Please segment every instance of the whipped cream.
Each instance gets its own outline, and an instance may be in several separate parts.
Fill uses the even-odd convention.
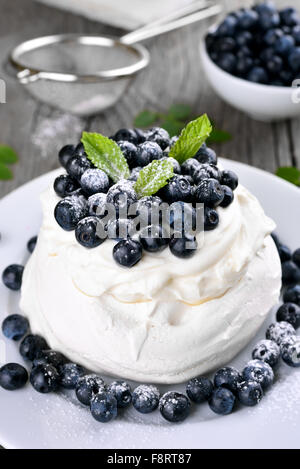
[[[270,309],[278,301],[281,284],[281,268],[276,248],[269,234],[274,230],[274,224],[264,213],[257,199],[240,185],[235,192],[235,200],[227,209],[219,208],[220,224],[214,231],[205,233],[203,245],[191,259],[180,259],[172,255],[168,249],[154,254],[144,252],[141,261],[131,269],[121,268],[112,258],[113,241],[108,239],[99,247],[89,250],[78,244],[73,232],[67,232],[60,228],[53,216],[54,207],[59,200],[51,187],[41,196],[43,209],[43,221],[36,248],[24,270],[21,300],[21,308],[30,320],[33,332],[43,334],[51,347],[64,353],[71,359],[94,371],[144,382],[175,383],[184,381],[196,375],[208,372],[232,359],[256,333]]]

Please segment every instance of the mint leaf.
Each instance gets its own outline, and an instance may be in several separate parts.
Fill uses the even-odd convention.
[[[181,132],[185,124],[182,122],[169,117],[167,117],[160,125],[161,127],[168,131],[168,132],[171,137],[176,136]]]
[[[295,185],[300,186],[300,170],[294,167],[281,167],[276,171],[276,175],[281,178]]]
[[[184,104],[175,104],[170,107],[170,108],[168,112],[168,116],[166,117],[170,117],[176,120],[181,120],[185,121],[186,120],[191,116],[192,110],[191,106]]]
[[[11,170],[4,164],[2,163],[0,163],[0,180],[9,180],[13,178],[13,174]]]
[[[121,179],[129,178],[130,172],[127,161],[117,143],[110,139],[98,133],[83,132],[81,142],[83,143],[85,151],[89,160],[98,168],[102,170],[115,182],[119,181]]]
[[[134,126],[140,128],[144,128],[150,126],[155,123],[158,119],[159,118],[159,114],[157,112],[153,112],[148,110],[141,111],[135,118],[134,122]]]
[[[160,189],[165,186],[168,182],[174,175],[173,166],[172,162],[167,158],[163,160],[155,160],[141,170],[139,174],[138,178],[134,186],[136,192],[139,198],[152,195],[156,193]]]
[[[232,135],[228,132],[217,129],[213,129],[210,135],[207,140],[207,143],[219,143],[226,142],[232,139]]]
[[[18,162],[18,157],[14,149],[7,145],[1,144],[0,145],[0,162],[6,164],[14,164]]]
[[[206,114],[203,115],[187,124],[187,125],[182,131],[179,138],[170,151],[169,156],[175,158],[181,164],[189,158],[193,157],[212,132],[212,126]]]

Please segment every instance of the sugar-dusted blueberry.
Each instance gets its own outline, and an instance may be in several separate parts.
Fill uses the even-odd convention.
[[[76,397],[82,404],[86,405],[90,405],[91,400],[93,396],[94,396],[100,392],[105,392],[105,385],[103,379],[99,376],[95,374],[90,374],[80,377],[76,386]]]
[[[283,301],[285,302],[289,302],[297,304],[299,307],[300,305],[300,285],[295,285],[286,289],[286,290],[283,295]]]
[[[194,157],[199,163],[204,164],[209,164],[216,165],[217,163],[217,157],[216,153],[213,149],[209,148],[204,142]]]
[[[162,198],[163,201],[170,203],[181,201],[186,202],[191,202],[192,194],[192,188],[190,183],[185,176],[179,175],[174,175],[167,185],[162,188],[157,194]]]
[[[278,363],[280,356],[280,349],[276,342],[269,340],[265,339],[267,340],[262,340],[257,343],[253,350],[252,354],[252,358],[264,361],[270,365],[272,367],[276,366]]]
[[[20,290],[22,283],[22,278],[24,269],[23,265],[13,264],[5,268],[2,274],[2,280],[5,286],[11,290],[17,291]]]
[[[296,332],[293,326],[289,323],[285,321],[279,321],[281,322],[272,323],[268,328],[266,332],[266,338],[275,342],[279,345],[286,336],[292,336],[296,335]]]
[[[235,55],[234,54],[230,52],[225,52],[227,53],[222,53],[218,56],[217,61],[217,65],[223,70],[233,75],[236,69],[237,60]]]
[[[116,262],[122,266],[130,268],[137,264],[141,260],[142,254],[142,247],[141,243],[135,240],[128,238],[129,239],[119,241],[113,248],[113,257]]]
[[[66,168],[67,172],[70,176],[76,180],[80,181],[81,177],[86,170],[91,168],[92,164],[85,155],[79,155],[71,157],[67,164]]]
[[[107,175],[103,170],[92,168],[85,171],[81,177],[80,182],[82,188],[85,193],[90,196],[91,195],[102,192],[107,192],[109,188],[109,179]]]
[[[42,350],[37,352],[36,356],[33,361],[33,367],[40,365],[48,364],[53,366],[53,367],[57,369],[65,363],[67,362],[67,360],[65,356],[60,352],[54,350],[48,349],[50,350]]]
[[[212,164],[203,163],[196,169],[193,175],[193,178],[196,185],[197,185],[204,179],[213,179],[220,180],[221,176],[221,174],[217,166],[216,166]]]
[[[134,408],[140,413],[145,414],[152,412],[158,407],[159,403],[160,395],[159,391],[157,387],[153,385],[140,385],[135,388],[132,394],[132,403]]]
[[[238,27],[245,30],[250,30],[256,27],[258,22],[258,13],[255,11],[251,9],[247,8],[245,8],[241,13],[238,18]]]
[[[7,316],[4,320],[2,324],[2,331],[5,337],[17,341],[21,339],[28,332],[29,328],[29,323],[26,317],[19,314],[14,314]]]
[[[38,237],[36,236],[34,236],[28,240],[27,244],[27,248],[30,254],[34,251],[35,247],[36,246]]]
[[[44,338],[38,335],[28,334],[22,341],[19,348],[19,351],[22,357],[25,359],[32,361],[36,358],[37,354],[42,350],[48,349],[48,347],[47,343]]]
[[[234,394],[228,389],[224,387],[219,387],[214,389],[212,394],[208,401],[210,409],[215,413],[221,415],[226,415],[231,414],[233,410],[235,405],[236,399]]]
[[[15,363],[8,363],[0,368],[0,386],[5,389],[10,391],[17,390],[25,386],[28,380],[28,375],[27,371],[24,367],[19,364]]]
[[[124,408],[129,406],[132,400],[132,393],[130,385],[125,381],[121,380],[111,382],[107,388],[107,391],[113,395],[117,401],[117,404],[118,408]]]
[[[72,195],[79,188],[79,184],[75,179],[70,176],[66,174],[64,174],[57,177],[54,182],[54,189],[57,195],[62,198]]]
[[[135,181],[133,182],[137,181],[140,171],[144,168],[141,167],[137,167],[133,168],[128,179],[130,181]]]
[[[91,398],[90,407],[91,413],[94,419],[102,423],[106,423],[117,417],[117,401],[115,397],[110,393],[101,391],[95,395]]]
[[[209,207],[205,207],[204,210],[204,231],[211,231],[215,229],[216,229],[219,224],[219,217],[218,212],[214,209]]]
[[[107,199],[107,195],[103,193],[96,193],[98,194],[94,194],[88,198],[87,204],[88,210],[88,214],[91,216],[97,216],[98,218],[102,218],[107,214],[106,205]]]
[[[132,237],[135,233],[135,224],[133,220],[131,219],[120,219],[122,218],[114,220],[110,220],[107,225],[107,235],[109,239],[113,239],[119,241],[126,239],[129,237]]]
[[[142,226],[145,226],[153,224],[158,224],[160,220],[160,207],[162,203],[162,199],[157,196],[146,196],[138,200],[136,208],[136,214],[139,218]]]
[[[180,258],[189,258],[193,256],[196,252],[198,248],[197,240],[195,236],[189,233],[175,232],[172,236],[170,241],[169,248],[173,255]]]
[[[292,261],[286,261],[282,263],[282,281],[284,285],[294,284],[300,281],[300,268]]]
[[[133,129],[128,128],[124,128],[117,131],[113,138],[116,142],[123,141],[127,141],[136,144],[138,139],[136,131]]]
[[[156,143],[154,142],[149,142],[147,141],[137,146],[136,161],[136,165],[142,167],[146,166],[154,160],[158,160],[162,158],[163,156],[163,151],[160,146]]]
[[[215,373],[214,379],[214,383],[215,387],[219,387],[222,386],[227,388],[233,392],[237,392],[238,385],[242,380],[242,378],[240,372],[236,369],[230,366],[222,368]]]
[[[104,226],[101,220],[97,217],[93,216],[88,216],[90,217],[83,218],[77,225],[75,229],[75,236],[78,243],[85,247],[90,249],[96,247],[100,245],[104,242],[107,237],[107,234]]]
[[[162,150],[165,150],[170,144],[170,138],[169,133],[164,129],[159,127],[155,127],[151,129],[150,129],[148,133],[147,134],[147,141],[155,142],[156,143],[160,146]]]
[[[217,30],[217,34],[220,36],[233,36],[236,30],[238,22],[236,17],[234,15],[230,14],[226,16],[226,17],[223,21],[219,26]]]
[[[173,391],[169,391],[163,395],[160,399],[159,404],[159,409],[161,414],[163,418],[170,422],[175,423],[184,421],[188,417],[190,410],[191,404],[187,396],[181,393]]]
[[[191,233],[194,231],[199,231],[202,229],[203,225],[199,223],[203,222],[203,212],[200,208],[198,209],[194,208],[191,204],[183,202],[175,202],[170,207],[170,220],[169,218],[171,228],[175,231],[183,233]]]
[[[295,264],[300,268],[300,248],[296,250],[295,250],[293,254],[292,253],[292,258]]]
[[[206,401],[211,397],[214,387],[212,381],[202,376],[190,379],[187,384],[186,389],[187,394],[190,400],[198,404],[202,403]]]
[[[77,385],[80,378],[84,375],[84,371],[83,367],[77,364],[68,362],[70,363],[68,363],[63,364],[59,369],[60,381],[61,386],[67,389],[75,389]]]
[[[267,389],[269,387],[273,384],[274,378],[274,373],[270,365],[264,361],[256,359],[253,359],[247,364],[243,371],[243,376],[244,380],[249,381],[257,381],[261,386],[263,390]]]
[[[238,186],[239,180],[238,182],[238,177],[233,171],[229,170],[224,170],[223,172],[222,170],[220,181],[222,185],[225,185],[229,187],[234,191]]]
[[[213,179],[202,179],[195,190],[194,199],[197,203],[202,203],[206,206],[213,208],[217,207],[223,201],[224,197],[224,191],[221,185],[217,180]]]
[[[55,208],[54,213],[55,218],[57,222],[64,230],[69,231],[73,230],[81,219],[87,215],[88,206],[87,208],[87,200],[81,195],[73,195],[67,197],[60,201],[58,203]]]
[[[181,174],[181,167],[179,163],[175,158],[167,156],[165,156],[160,160],[167,160],[172,163],[174,173],[177,174]]]
[[[243,405],[252,407],[253,406],[257,405],[261,400],[263,396],[263,392],[262,387],[259,382],[258,382],[254,380],[250,380],[248,381],[243,381],[243,382],[239,384],[237,395],[239,400]]]
[[[200,170],[201,165],[197,159],[195,158],[188,158],[181,166],[181,171],[183,175],[188,175],[192,177],[192,179],[194,175],[199,168]]]
[[[225,208],[229,206],[233,202],[234,198],[234,194],[233,190],[230,187],[223,185],[221,186],[224,192],[224,197],[221,203],[220,204],[221,207]]]
[[[118,144],[123,154],[127,161],[128,165],[130,168],[134,168],[136,166],[136,162],[137,146],[132,143],[128,141],[119,141]]]
[[[124,211],[124,216],[121,216],[121,218],[126,218],[127,213],[127,209],[128,209],[130,205],[137,202],[137,195],[134,189],[131,181],[121,180],[109,188],[107,195],[107,203],[114,205],[117,211],[117,215]]]
[[[58,158],[60,163],[62,167],[66,168],[68,162],[73,155],[74,157],[75,148],[77,148],[73,145],[70,145],[70,144],[63,147],[62,147],[58,154]]]
[[[47,364],[36,365],[31,371],[30,376],[30,382],[35,390],[41,393],[47,393],[52,392],[57,390],[59,386],[59,374],[55,367],[51,365]]]
[[[289,323],[296,329],[300,327],[300,308],[297,304],[293,303],[283,303],[279,308],[276,315],[276,319],[279,323],[283,321]]]
[[[168,236],[160,225],[151,225],[146,227],[141,230],[139,240],[145,250],[149,252],[157,252],[161,251],[167,247],[170,241]]]
[[[292,367],[300,367],[300,338],[296,336],[292,336],[285,338],[282,342],[280,346],[281,352],[281,356],[284,362],[288,365]]]
[[[248,81],[255,82],[253,83],[267,84],[269,80],[268,74],[266,70],[263,67],[259,66],[254,66],[248,73],[246,77]]]

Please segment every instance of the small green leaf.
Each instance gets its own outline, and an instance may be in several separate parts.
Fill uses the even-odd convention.
[[[160,125],[163,128],[168,131],[168,132],[171,137],[179,135],[185,125],[184,122],[179,121],[169,117],[167,117],[166,120],[162,121]]]
[[[204,115],[189,123],[187,125],[182,131],[179,138],[170,151],[169,156],[175,158],[181,164],[189,158],[193,157],[212,132],[212,126],[208,117],[205,113]]]
[[[127,161],[117,143],[110,139],[98,133],[83,132],[81,142],[83,143],[87,156],[97,168],[103,170],[115,183],[121,179],[129,178],[130,172]]]
[[[208,144],[213,143],[221,143],[229,141],[232,139],[232,135],[228,132],[217,129],[213,129],[207,141]]]
[[[168,112],[168,117],[171,117],[176,120],[181,120],[185,121],[186,120],[191,116],[192,110],[191,106],[184,104],[173,104],[170,108]]]
[[[0,163],[0,180],[9,180],[13,178],[13,174],[11,170],[4,164],[2,163]]]
[[[276,171],[276,175],[281,178],[289,182],[298,186],[300,186],[300,170],[294,167],[281,167]]]
[[[139,172],[139,175],[134,187],[136,192],[139,198],[152,195],[156,193],[160,189],[165,186],[168,182],[174,175],[173,166],[172,162],[168,158],[161,160],[155,160],[148,165]]]
[[[152,125],[158,120],[159,116],[158,112],[154,112],[147,110],[140,112],[135,118],[134,122],[134,126],[138,128],[144,128],[148,127]]]
[[[18,158],[17,154],[14,149],[7,145],[1,144],[0,145],[0,162],[6,164],[14,164],[18,162]]]

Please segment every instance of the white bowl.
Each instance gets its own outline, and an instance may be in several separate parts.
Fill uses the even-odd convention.
[[[243,79],[234,76],[224,71],[213,62],[209,56],[206,48],[205,39],[204,37],[200,44],[200,53],[206,76],[212,87],[219,96],[232,106],[248,114],[253,118],[260,121],[269,122],[293,118],[300,116],[300,96],[299,89],[291,87],[280,87],[253,83]],[[212,27],[209,32],[214,32],[215,27]]]

